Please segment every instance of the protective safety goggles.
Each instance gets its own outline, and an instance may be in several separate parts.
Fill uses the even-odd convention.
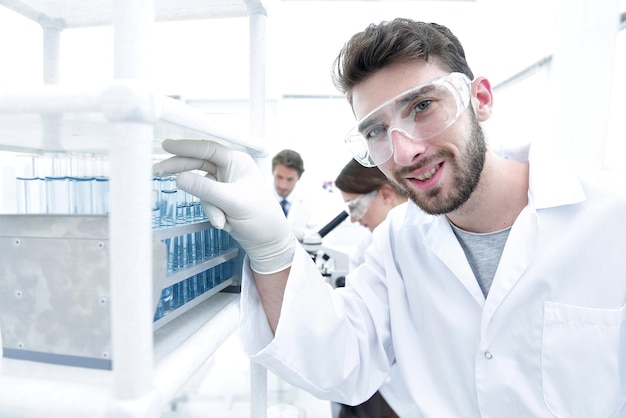
[[[355,198],[347,201],[345,203],[347,207],[347,210],[351,217],[357,221],[361,220],[368,210],[376,197],[379,190],[375,190],[366,194],[362,194]]]
[[[360,120],[348,134],[345,141],[354,157],[363,166],[372,167],[386,162],[393,154],[393,142],[391,136],[394,130],[407,137],[417,141],[428,139],[443,131],[455,122],[469,105],[471,81],[465,74],[453,72],[443,77],[421,84],[403,92],[379,106]]]

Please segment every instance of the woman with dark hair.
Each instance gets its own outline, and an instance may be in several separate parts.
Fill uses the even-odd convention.
[[[395,207],[407,201],[407,197],[389,181],[387,177],[376,167],[365,167],[353,159],[344,166],[335,181],[335,185],[340,191],[345,202],[352,222],[357,222],[372,231],[386,218],[388,212]],[[371,235],[368,239],[361,243],[355,252],[351,256],[351,270],[363,262],[363,253],[365,248],[371,241]]]

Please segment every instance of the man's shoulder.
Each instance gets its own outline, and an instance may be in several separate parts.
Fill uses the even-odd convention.
[[[386,218],[376,230],[381,229],[386,230],[385,234],[390,234],[394,235],[406,233],[414,234],[427,230],[439,216],[430,215],[421,210],[415,203],[409,201],[392,208],[389,212]],[[383,228],[379,227],[385,225]]]

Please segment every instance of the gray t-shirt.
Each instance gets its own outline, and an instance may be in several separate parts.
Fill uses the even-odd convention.
[[[450,222],[450,224],[460,244],[464,251],[480,287],[485,297],[487,297],[509,233],[510,227],[499,231],[488,233],[475,233],[466,231],[459,228]]]

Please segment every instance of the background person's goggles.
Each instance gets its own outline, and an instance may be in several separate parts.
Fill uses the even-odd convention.
[[[347,207],[347,210],[351,217],[357,221],[361,220],[371,205],[373,201],[377,196],[378,190],[375,190],[366,194],[362,194],[355,198],[347,201],[345,203]]]
[[[463,73],[450,73],[449,75],[421,84],[402,93],[382,104],[360,120],[347,136],[345,141],[354,157],[358,162],[367,167],[375,166],[388,160],[393,155],[393,143],[391,139],[391,132],[398,131],[410,138],[417,141],[427,139],[443,131],[456,121],[469,104],[471,80]]]

